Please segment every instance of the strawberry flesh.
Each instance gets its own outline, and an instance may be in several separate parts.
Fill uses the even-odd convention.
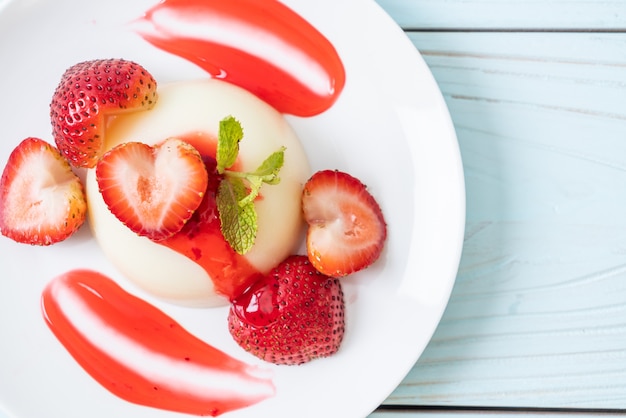
[[[228,318],[230,332],[235,341],[243,348],[263,360],[277,364],[292,365],[302,364],[317,358],[326,357],[337,352],[343,338],[345,326],[343,292],[339,280],[323,275],[313,267],[306,256],[294,255],[289,257],[248,290],[233,301]]]
[[[139,64],[121,59],[99,59],[76,64],[65,71],[54,93],[50,107],[50,114],[53,131],[53,136],[57,146],[73,166],[93,168],[104,151],[104,136],[105,116],[125,112],[149,109],[157,102],[156,83],[152,76]]]
[[[3,235],[18,242],[36,245],[49,245],[67,239],[85,222],[87,208],[84,188],[80,180],[72,170],[69,164],[55,147],[40,139],[31,137],[23,140],[11,153],[0,179],[0,230]]]
[[[96,178],[104,201],[110,210],[120,221],[137,234],[158,241],[168,238],[180,231],[202,202],[208,183],[208,174],[201,156],[197,150],[187,143],[172,137],[156,147],[137,142],[127,142],[113,148],[103,155],[96,166]]]
[[[373,264],[379,257],[383,248],[387,233],[386,223],[379,205],[360,180],[346,173],[335,170],[325,170],[315,173],[304,186],[302,197],[303,214],[308,226],[306,242],[308,255],[311,262],[320,272],[333,277],[341,277],[359,271]]]

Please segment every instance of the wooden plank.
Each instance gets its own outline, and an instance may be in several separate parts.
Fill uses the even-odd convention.
[[[561,30],[624,30],[626,26],[626,4],[621,0],[497,0],[376,0],[404,29],[427,29],[444,30],[448,29],[529,30],[556,29]]]
[[[621,176],[626,166],[626,99],[626,34],[500,34],[496,36],[482,33],[444,34],[415,33],[409,36],[424,56],[445,97],[461,140],[470,188],[468,194],[481,194],[481,200],[468,199],[468,220],[534,220],[539,214],[547,220],[590,221],[601,211],[605,214],[600,221],[626,224],[619,196],[614,201],[615,191],[622,187]],[[485,204],[482,200],[495,195],[494,190],[501,191],[509,200],[506,207]],[[516,185],[516,191],[505,190],[511,183]]]
[[[431,344],[400,387],[387,399],[386,404],[451,405],[525,407],[626,408],[626,192],[626,34],[545,34],[417,33],[409,35],[416,46],[421,50],[444,94],[456,127],[464,163],[467,191],[467,231],[459,275],[447,310]]]
[[[486,416],[490,418],[514,418],[522,416],[525,417],[531,416],[534,418],[553,418],[563,416],[568,416],[566,411],[538,411],[518,410],[504,411],[482,410],[449,410],[432,408],[432,410],[406,410],[384,411],[377,411],[371,414],[368,418],[480,418]],[[583,416],[586,418],[599,418],[607,416],[607,412],[581,411],[576,411],[571,414],[577,416]]]

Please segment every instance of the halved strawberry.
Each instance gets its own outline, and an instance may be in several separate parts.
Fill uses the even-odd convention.
[[[317,358],[330,356],[339,349],[345,331],[343,292],[339,280],[322,274],[313,267],[306,256],[294,255],[289,257],[244,293],[233,301],[228,318],[230,332],[235,341],[243,348],[263,360],[277,364],[294,365],[301,364]]]
[[[76,64],[65,71],[54,93],[50,107],[50,113],[53,130],[53,136],[58,147],[72,165],[79,167],[93,167],[104,150],[104,136],[105,116],[130,111],[149,109],[155,104],[157,96],[155,80],[141,65],[121,59],[103,59],[83,62]]]
[[[175,138],[171,138],[154,147],[138,142],[130,142],[119,145],[110,150],[103,155],[96,166],[96,179],[104,200],[110,210],[117,218],[138,235],[145,236],[156,241],[165,239],[179,232],[201,203],[208,184],[208,174],[204,163],[198,151],[187,143]]]
[[[302,197],[303,214],[308,226],[306,243],[308,256],[311,262],[320,272],[333,277],[341,277],[369,266],[378,259],[382,251],[387,234],[386,223],[378,203],[359,180],[346,173],[335,170],[324,170],[314,174],[304,186]]]
[[[69,164],[55,147],[40,139],[31,137],[25,139],[12,151],[0,179],[0,233],[18,242],[36,245],[48,245],[64,240],[73,234],[85,221],[87,209],[84,188],[80,180],[72,170]]]

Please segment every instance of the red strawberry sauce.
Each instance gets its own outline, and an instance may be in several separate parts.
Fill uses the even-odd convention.
[[[216,139],[204,133],[193,133],[179,136],[180,138],[194,146],[203,156],[209,175],[209,184],[204,198],[200,206],[180,232],[160,243],[184,255],[204,268],[211,278],[217,292],[227,297],[231,300],[243,292],[262,275],[256,268],[249,263],[245,257],[235,252],[225,240],[221,232],[220,222],[215,199],[220,179],[215,171],[216,163],[214,157],[216,153]],[[237,162],[233,168],[237,170]]]
[[[90,270],[74,270],[57,277],[50,282],[42,294],[42,311],[47,324],[55,335],[77,362],[101,385],[119,397],[133,403],[166,410],[190,414],[216,416],[226,412],[247,407],[274,395],[275,388],[266,371],[246,364],[207,344],[187,331],[171,318],[151,304],[128,293],[113,281],[101,274]]]
[[[163,0],[146,12],[144,17],[134,22],[136,32],[155,47],[196,64],[212,76],[242,87],[264,100],[280,112],[303,116],[313,116],[326,110],[334,104],[344,87],[346,75],[342,61],[331,42],[306,20],[278,0]]]

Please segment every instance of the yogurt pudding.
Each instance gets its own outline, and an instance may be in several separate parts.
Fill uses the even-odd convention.
[[[273,108],[247,91],[220,80],[204,80],[174,83],[159,87],[157,104],[152,110],[115,116],[107,120],[106,141],[107,150],[124,142],[138,141],[153,145],[173,136],[188,141],[207,157],[214,157],[219,121],[230,115],[238,119],[244,130],[244,137],[240,144],[238,167],[239,171],[254,171],[265,158],[282,146],[286,148],[284,165],[280,172],[281,182],[276,185],[264,185],[255,203],[258,216],[258,232],[254,246],[243,257],[233,252],[218,232],[193,219],[195,232],[180,236],[183,231],[165,242],[155,242],[147,238],[138,236],[121,223],[108,209],[99,191],[94,169],[88,170],[86,184],[90,223],[94,236],[107,257],[127,278],[149,293],[161,299],[186,306],[207,307],[225,304],[249,285],[260,274],[266,273],[298,248],[302,237],[301,190],[311,173],[305,153],[297,137],[282,115]]]

